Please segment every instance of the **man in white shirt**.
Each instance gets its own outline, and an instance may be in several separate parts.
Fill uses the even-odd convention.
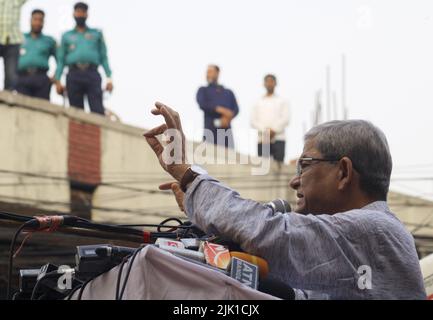
[[[289,123],[290,114],[289,105],[287,101],[275,94],[275,89],[277,82],[275,75],[269,74],[264,77],[264,86],[266,89],[267,93],[257,102],[252,111],[251,122],[252,127],[258,130],[258,156],[271,156],[280,164],[284,162],[285,148],[285,130]]]

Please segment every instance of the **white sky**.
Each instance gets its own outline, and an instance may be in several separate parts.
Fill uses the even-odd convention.
[[[394,177],[433,177],[433,126],[432,117],[433,97],[431,93],[433,85],[433,0],[378,0],[374,1],[320,0],[181,0],[144,1],[140,0],[87,0],[90,7],[88,25],[103,29],[107,42],[116,92],[106,100],[106,106],[118,113],[124,122],[142,127],[150,127],[160,123],[161,119],[151,117],[149,111],[154,101],[161,100],[180,111],[188,137],[201,140],[203,116],[195,101],[196,90],[204,81],[205,68],[209,62],[221,65],[221,82],[235,92],[241,111],[233,123],[239,151],[255,153],[255,136],[249,137],[249,117],[251,106],[263,94],[262,79],[265,73],[275,73],[279,80],[278,93],[290,100],[292,113],[291,125],[287,132],[288,139],[287,154],[290,160],[301,153],[303,128],[311,125],[311,113],[314,107],[314,94],[317,89],[324,88],[326,64],[331,64],[332,86],[340,98],[341,76],[340,60],[343,52],[347,58],[347,103],[349,107],[349,117],[367,119],[379,126],[387,135],[394,161]],[[28,31],[30,11],[37,7],[47,12],[45,32],[60,39],[61,33],[73,26],[72,5],[77,1],[63,0],[29,0],[22,12],[22,29]],[[433,181],[411,183],[396,181],[392,185],[394,189],[433,195],[433,185]],[[53,94],[54,102],[62,103],[61,99]]]

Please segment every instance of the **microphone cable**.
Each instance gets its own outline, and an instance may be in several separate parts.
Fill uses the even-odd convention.
[[[127,283],[129,279],[130,273],[132,269],[133,264],[137,256],[143,248],[144,247],[141,247],[136,249],[134,253],[130,258],[129,260],[127,272],[126,272],[124,281],[120,293],[119,292],[119,287],[116,287],[116,300],[122,300]],[[120,284],[121,275],[123,270],[123,266],[122,265],[122,270],[119,270],[118,281],[117,285],[118,284]]]
[[[66,296],[65,300],[71,300],[72,296],[77,292],[77,290],[81,289],[85,283],[83,284],[81,284],[72,289],[70,293]]]
[[[55,277],[57,277],[59,274],[57,270],[47,273],[42,277],[38,280],[37,281],[33,289],[32,294],[30,300],[35,300],[37,292],[41,283],[45,280],[54,276]]]
[[[14,253],[13,253],[16,241],[21,232],[28,226],[28,222],[26,222],[20,226],[15,233],[12,239],[10,246],[9,252],[8,269],[7,273],[8,277],[6,295],[6,300],[10,300],[12,276]]]
[[[86,287],[90,282],[94,280],[95,279],[91,279],[87,280],[81,287],[80,285],[79,291],[80,289],[78,296],[77,295],[77,300],[82,300],[82,296],[84,291]]]
[[[157,227],[157,232],[162,232],[161,229],[165,224],[171,221],[174,221],[178,223],[178,226],[183,226],[183,222],[180,219],[173,217],[163,220],[160,224],[161,225]],[[176,229],[176,227],[174,227],[170,229],[166,232],[174,232]]]
[[[126,256],[128,257],[124,257],[124,258],[119,266],[119,267],[116,284],[115,295],[115,300],[120,300],[119,297],[120,286],[121,278],[125,264],[130,256]]]

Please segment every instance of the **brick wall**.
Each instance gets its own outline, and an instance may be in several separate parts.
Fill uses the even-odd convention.
[[[82,123],[71,120],[69,122],[68,172],[69,178],[75,182],[91,185],[98,185],[101,181],[101,135],[100,128],[95,125]]]

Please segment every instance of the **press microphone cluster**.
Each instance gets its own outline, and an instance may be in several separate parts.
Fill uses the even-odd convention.
[[[154,245],[160,249],[171,253],[176,256],[192,263],[200,265],[206,268],[220,272],[235,279],[243,284],[260,291],[273,295],[282,299],[294,299],[294,290],[282,282],[272,278],[269,274],[269,269],[268,264],[264,259],[243,252],[233,251],[229,251],[227,247],[207,241],[202,241],[196,238],[176,240],[163,238],[158,238]],[[127,257],[133,254],[137,249],[107,245],[102,245],[94,251],[100,257],[118,263]]]
[[[121,226],[96,223],[79,217],[67,215],[43,216],[28,217],[8,213],[4,213],[0,218],[7,219],[23,223],[17,231],[12,243],[14,244],[21,231],[34,232],[43,231],[51,232],[55,231],[77,233],[87,230],[95,233],[95,237],[100,237],[115,234],[116,239],[122,239],[137,242],[143,246],[152,245],[188,261],[225,274],[254,289],[269,293],[284,299],[291,299],[291,295],[284,295],[280,292],[290,293],[294,291],[284,284],[271,279],[267,262],[263,259],[243,252],[238,244],[224,241],[213,236],[209,236],[189,222],[182,223],[164,232],[159,227],[165,227],[166,219],[158,227],[157,232],[153,232],[142,229],[137,229],[138,226]],[[76,263],[74,278],[80,281],[88,281],[120,264],[124,263],[129,258],[134,259],[138,252],[137,248],[122,247],[105,244],[101,245],[77,246]],[[56,296],[66,294],[62,291],[55,294],[52,283],[59,273],[54,267],[50,266],[50,272],[44,272],[44,281],[39,284],[44,292],[47,290]],[[272,209],[273,214],[291,212],[288,202],[279,198],[264,205]],[[27,286],[23,286],[23,293],[28,294],[24,289],[34,282],[37,270],[24,270],[21,278]],[[10,261],[9,266],[9,280],[13,265]],[[9,257],[15,257],[19,250],[13,255],[13,245]],[[275,290],[278,282],[281,290]],[[38,290],[34,290],[39,296]]]
[[[162,237],[157,239],[153,245],[176,256],[188,261],[202,266],[207,268],[221,272],[252,288],[278,297],[284,299],[294,299],[295,295],[294,290],[282,282],[269,276],[269,267],[267,262],[263,259],[240,251],[240,247],[236,244],[229,242],[225,245],[213,243],[210,241],[205,241],[206,237],[200,239],[196,238],[183,238],[176,240]],[[133,254],[136,249],[120,247],[106,247],[97,249],[96,253],[102,257],[109,257],[110,260],[119,262],[126,257]],[[291,208],[288,202],[282,199],[276,199],[264,205],[271,208],[273,214],[291,212]]]

